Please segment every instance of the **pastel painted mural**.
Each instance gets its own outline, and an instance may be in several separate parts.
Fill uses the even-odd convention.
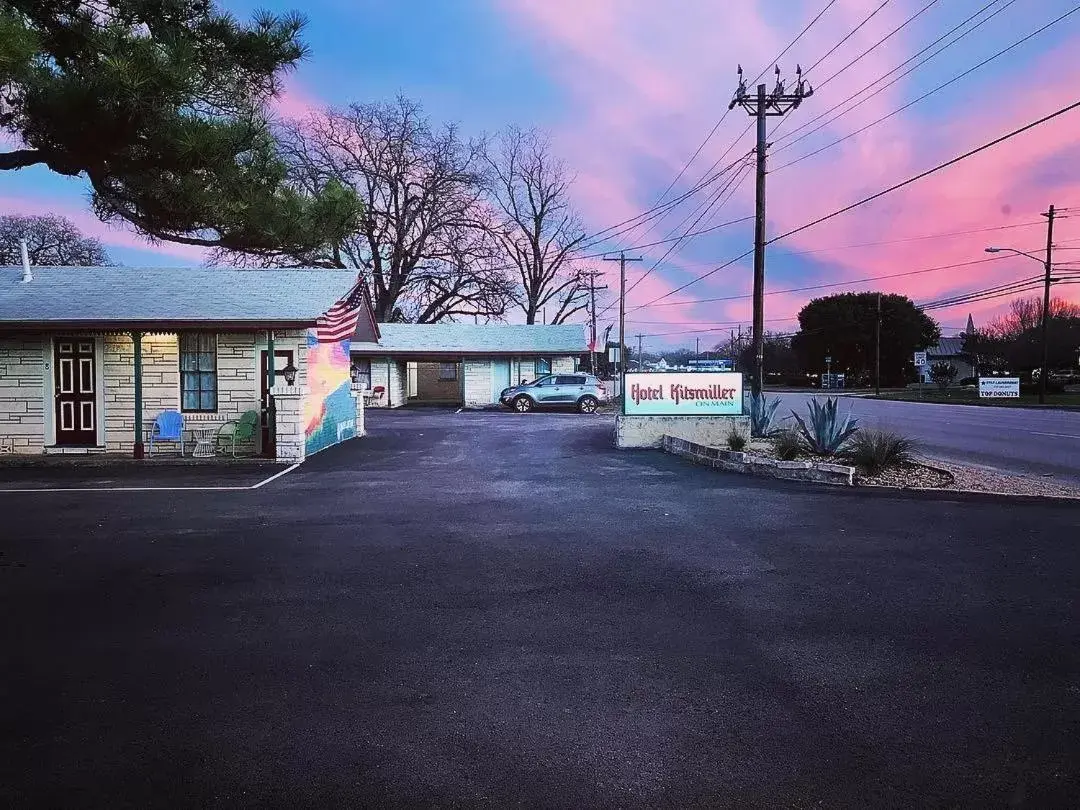
[[[304,405],[305,443],[306,454],[310,455],[356,435],[356,410],[350,391],[350,341],[328,342],[318,342],[315,330],[307,330],[307,381],[309,390]]]

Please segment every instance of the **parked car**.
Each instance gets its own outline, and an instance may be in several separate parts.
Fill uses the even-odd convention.
[[[593,375],[581,373],[547,375],[530,382],[504,389],[499,398],[502,404],[520,413],[525,413],[538,408],[562,408],[573,407],[582,413],[595,413],[600,403],[608,399],[599,379]]]

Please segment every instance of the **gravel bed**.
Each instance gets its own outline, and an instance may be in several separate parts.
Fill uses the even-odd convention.
[[[855,482],[857,486],[892,487],[902,489],[936,489],[1010,495],[1080,498],[1080,486],[1045,477],[999,471],[925,458],[918,462],[893,468],[872,476],[856,473]],[[755,455],[776,459],[772,444],[769,440],[752,439],[746,449]],[[809,456],[801,455],[798,460],[812,460]],[[838,463],[847,463],[840,459]]]

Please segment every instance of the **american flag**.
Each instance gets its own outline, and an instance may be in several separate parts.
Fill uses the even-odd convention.
[[[355,331],[359,317],[366,302],[363,288],[360,280],[347,294],[332,305],[326,312],[319,316],[316,323],[316,335],[319,343],[339,342],[352,337]]]

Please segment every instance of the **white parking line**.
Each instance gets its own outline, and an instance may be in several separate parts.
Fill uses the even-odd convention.
[[[162,487],[144,486],[132,487],[128,486],[112,487],[74,487],[52,488],[8,488],[0,489],[0,494],[9,493],[47,493],[112,492],[180,491],[203,491],[210,492],[233,491],[247,491],[256,490],[296,469],[301,464],[297,463],[284,469],[253,485],[243,486],[166,486]]]
[[[1033,431],[1027,431],[1034,435],[1046,436],[1051,437],[1057,437],[1075,439],[1080,439],[1080,436],[1075,435],[1054,433]]]

